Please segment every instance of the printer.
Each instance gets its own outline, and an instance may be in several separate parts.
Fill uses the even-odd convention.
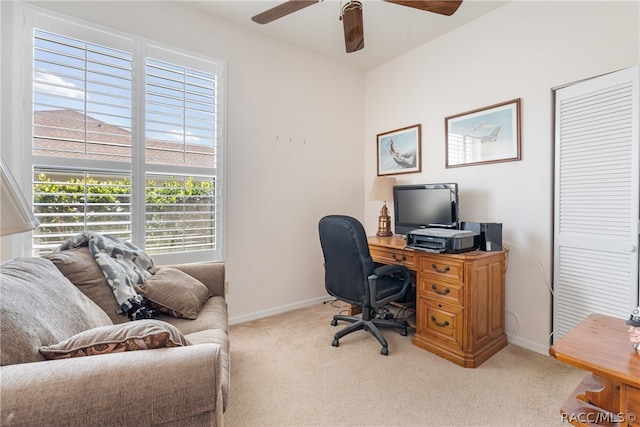
[[[409,248],[437,253],[459,253],[471,251],[477,249],[479,233],[477,231],[467,230],[436,228],[425,228],[413,230],[406,234],[406,243]]]

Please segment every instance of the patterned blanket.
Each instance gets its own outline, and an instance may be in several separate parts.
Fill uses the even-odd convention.
[[[156,318],[158,314],[157,310],[153,309],[142,295],[137,294],[134,288],[134,284],[141,284],[149,277],[155,274],[155,267],[152,260],[147,253],[129,242],[112,236],[96,233],[84,232],[76,235],[60,246],[56,251],[61,251],[83,246],[88,246],[90,252],[103,273],[118,303],[118,313],[125,314],[132,320]]]

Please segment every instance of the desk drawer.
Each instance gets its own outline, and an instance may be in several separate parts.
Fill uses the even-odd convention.
[[[450,346],[457,349],[463,349],[463,312],[462,308],[446,304],[440,304],[425,298],[419,298],[418,318],[417,334],[438,339],[445,342]]]
[[[462,261],[454,259],[429,255],[421,255],[419,259],[419,271],[422,277],[435,281],[446,280],[456,283],[463,284],[464,272],[464,265]]]
[[[419,295],[428,298],[437,302],[445,303],[460,306],[464,305],[463,285],[441,281],[431,280],[431,277],[425,278],[424,277],[420,279],[419,288]]]
[[[370,246],[370,253],[374,262],[385,264],[404,265],[409,269],[415,271],[414,257],[414,253],[415,252],[401,249],[387,248],[375,246]]]

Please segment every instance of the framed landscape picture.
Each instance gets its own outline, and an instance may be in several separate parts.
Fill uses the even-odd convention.
[[[377,176],[419,172],[421,171],[421,125],[419,124],[383,133],[377,135]]]
[[[446,153],[446,168],[510,161],[521,160],[521,143],[520,116],[521,98],[447,117],[445,119]]]

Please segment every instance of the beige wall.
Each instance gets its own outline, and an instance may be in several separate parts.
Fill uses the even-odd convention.
[[[365,164],[365,187],[369,185],[376,173],[375,139],[378,133],[417,123],[422,123],[423,173],[400,176],[400,183],[458,182],[460,187],[460,205],[462,221],[503,222],[503,238],[510,246],[506,279],[506,323],[510,341],[545,354],[551,331],[552,301],[549,287],[552,276],[553,112],[552,88],[640,63],[639,2],[588,2],[516,1],[500,8],[367,74],[366,99]],[[522,97],[522,161],[445,169],[444,117],[509,100]],[[375,231],[378,206],[369,202],[366,206],[366,226]]]
[[[317,220],[326,213],[346,213],[364,220],[368,233],[375,233],[379,202],[366,202],[366,194],[376,173],[375,134],[420,122],[423,130],[423,173],[401,176],[400,183],[457,181],[460,185],[462,220],[503,222],[505,241],[511,243],[507,275],[507,330],[511,341],[545,354],[551,326],[551,296],[548,288],[552,262],[552,87],[640,63],[639,32],[640,13],[637,2],[580,2],[516,1],[366,74],[345,67],[168,2],[101,2],[42,3],[46,7],[123,31],[224,60],[228,62],[227,179],[227,265],[230,284],[229,303],[231,320],[237,322],[301,306],[324,298],[322,257],[317,237]],[[452,169],[444,169],[444,117],[518,97],[523,99],[523,161]],[[8,146],[6,123],[8,98],[6,32],[3,27],[2,67],[2,151]],[[9,5],[2,1],[2,19],[6,26]]]
[[[281,43],[266,39],[172,2],[121,2],[69,2],[41,2],[41,6],[102,25],[226,61],[228,104],[227,128],[226,261],[230,290],[228,298],[231,321],[240,321],[289,309],[325,298],[322,256],[317,234],[317,221],[325,214],[340,212],[364,219],[363,191],[364,169],[363,146],[364,136],[364,74]],[[7,18],[9,5],[2,1],[3,18]],[[10,93],[10,83],[3,86],[3,95]],[[3,138],[3,151],[10,144]],[[3,68],[9,63],[3,58]]]

